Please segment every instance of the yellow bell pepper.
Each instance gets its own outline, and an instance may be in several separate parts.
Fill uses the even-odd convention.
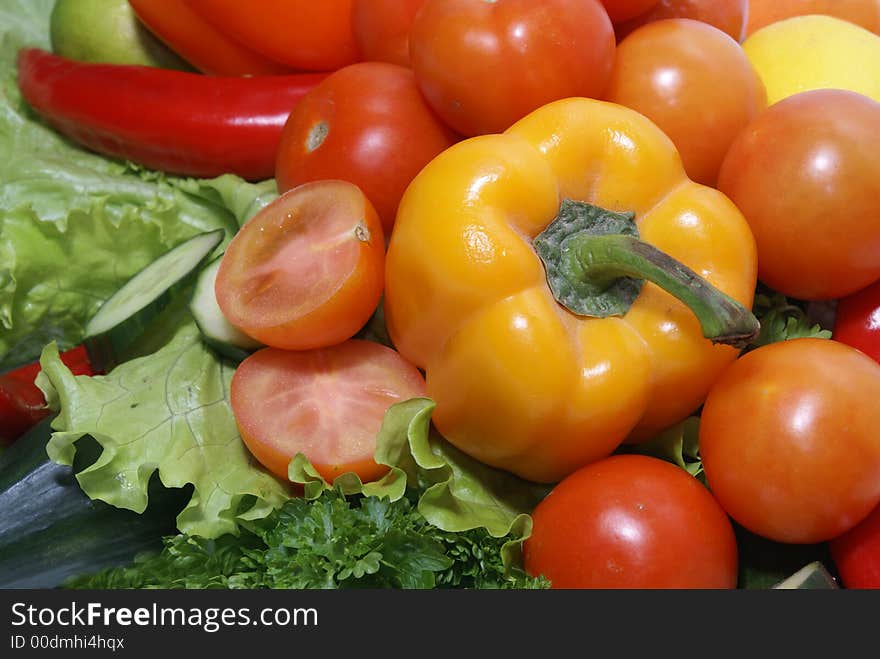
[[[479,136],[456,144],[431,161],[413,181],[403,197],[387,251],[385,311],[389,333],[398,351],[426,372],[428,394],[436,403],[433,420],[440,433],[461,450],[484,462],[537,482],[555,482],[583,465],[612,453],[621,443],[645,440],[696,411],[712,383],[759,327],[749,310],[756,286],[756,248],[750,229],[738,209],[720,192],[688,180],[672,142],[645,117],[620,105],[575,97],[548,104],[516,123],[503,134]]]

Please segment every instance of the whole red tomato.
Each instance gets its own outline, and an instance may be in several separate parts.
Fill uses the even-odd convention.
[[[599,0],[496,0],[427,0],[417,15],[410,34],[410,57],[419,85],[427,100],[446,123],[465,136],[501,132],[533,110],[551,101],[570,96],[599,97],[604,90],[613,64],[615,41],[612,24]]]
[[[529,574],[547,576],[553,588],[736,588],[738,562],[736,541],[731,521],[706,488],[683,469],[656,458],[636,455],[616,455],[583,467],[561,481],[533,511],[533,531],[523,546],[524,566]]]
[[[825,89],[798,93],[770,106],[755,118],[736,139],[723,160],[717,185],[743,212],[757,241],[760,280],[784,295],[804,300],[835,299],[853,293],[880,278],[880,103],[852,91]]]
[[[852,589],[880,589],[880,506],[878,506],[861,522],[853,528],[829,542],[829,550],[844,587]]]
[[[880,365],[857,350],[831,339],[801,338],[769,344],[745,354],[729,366],[711,389],[702,410],[699,437],[700,452],[709,488],[730,516],[751,532],[776,542],[812,544],[827,541],[855,527],[880,501]]]
[[[647,23],[670,18],[688,18],[704,22],[722,30],[738,42],[744,40],[747,18],[749,14],[749,0],[660,0],[653,8],[631,20],[614,24],[619,41],[638,27]]]
[[[352,19],[355,38],[362,59],[366,61],[383,61],[409,67],[409,33],[416,14],[426,0],[354,0],[352,8]]]
[[[606,94],[607,99],[636,110],[651,119],[672,139],[680,154],[689,177],[695,181],[711,186],[715,185],[721,164],[730,145],[739,133],[766,105],[766,93],[763,83],[739,44],[723,31],[705,23],[689,19],[669,19],[643,25],[618,44],[614,67]]]
[[[613,23],[629,20],[647,11],[657,4],[659,0],[601,0],[609,16]]]
[[[301,99],[290,114],[282,132],[276,163],[276,178],[279,190],[283,192],[306,182],[327,179],[346,180],[360,187],[377,211],[387,237],[393,225],[400,198],[412,179],[427,162],[456,141],[457,137],[434,114],[421,96],[412,71],[406,67],[382,62],[360,62],[334,72]]]

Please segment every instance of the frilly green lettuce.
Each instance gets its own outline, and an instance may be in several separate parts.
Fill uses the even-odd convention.
[[[85,323],[99,305],[133,274],[168,249],[197,233],[223,227],[230,237],[242,223],[278,194],[274,179],[253,185],[231,175],[208,180],[173,177],[95,155],[72,144],[41,123],[22,100],[17,87],[15,59],[20,46],[29,45],[47,47],[49,15],[54,2],[42,0],[0,0],[0,154],[0,294],[0,371],[35,359],[44,345],[55,339],[64,349],[80,341]]]

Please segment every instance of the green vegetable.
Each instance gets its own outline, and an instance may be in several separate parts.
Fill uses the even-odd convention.
[[[330,484],[323,480],[301,453],[290,463],[289,480],[303,485],[305,498],[312,499],[329,489],[338,489],[347,494],[363,494],[399,500],[408,491],[419,491],[418,510],[433,526],[452,532],[483,528],[496,538],[506,538],[503,551],[505,564],[516,567],[520,562],[522,542],[531,534],[532,520],[528,514],[549,491],[550,487],[525,481],[507,472],[487,466],[459,451],[437,433],[429,423],[435,404],[431,399],[417,398],[394,405],[387,412],[377,440],[375,460],[392,468],[380,481],[365,484],[353,473],[340,475]]]
[[[215,541],[180,535],[166,537],[162,553],[142,555],[133,565],[74,578],[65,585],[72,588],[279,588],[294,589],[317,588],[545,588],[547,580],[531,578],[521,572],[507,573],[501,555],[503,541],[481,529],[452,533],[433,527],[405,497],[392,502],[384,498],[343,495],[339,490],[326,490],[313,500],[293,499],[265,519],[251,525],[238,537],[225,536]]]
[[[60,359],[56,344],[47,345],[41,358],[42,371],[37,382],[53,409],[59,410],[47,449],[50,458],[62,464],[72,464],[77,450],[74,442],[88,434],[104,449],[99,459],[76,477],[88,497],[141,513],[148,505],[148,482],[155,471],[166,487],[194,486],[192,497],[177,519],[178,530],[207,537],[237,532],[241,520],[263,517],[287,500],[290,488],[257,465],[240,439],[228,400],[228,390],[234,367],[205,346],[193,321],[181,324],[169,342],[156,352],[124,363],[105,376],[75,377]]]
[[[220,228],[229,236],[257,210],[278,195],[274,180],[255,185],[228,174],[212,180],[185,179],[149,172],[135,166],[113,162],[72,145],[40,122],[23,103],[17,88],[14,61],[19,48],[26,44],[48,48],[49,18],[54,2],[45,0],[0,0],[0,151],[4,156],[0,161],[0,371],[36,359],[45,344],[56,339],[63,350],[81,341],[85,324],[103,302],[131,276],[173,246],[198,233]]]
[[[187,64],[143,25],[127,0],[57,0],[51,16],[50,33],[53,50],[56,54],[80,61],[132,65],[138,65],[192,71],[192,67]]]
[[[106,372],[127,359],[126,354],[131,348],[148,330],[152,322],[184,291],[198,278],[200,267],[223,239],[223,230],[217,230],[197,235],[172,248],[134,275],[106,300],[88,322],[85,328],[84,343],[93,369],[98,372]]]
[[[58,465],[47,458],[45,447],[51,433],[47,418],[16,441],[0,458],[0,588],[53,588],[70,576],[111,566],[127,564],[139,553],[161,548],[160,536],[175,532],[174,517],[184,504],[186,492],[163,489],[154,478],[150,485],[152,504],[148,511],[141,515],[89,499],[77,485],[74,475],[97,456],[93,443],[84,438],[74,467]]]
[[[240,362],[251,353],[262,346],[259,342],[246,335],[227,320],[219,306],[215,291],[215,281],[222,259],[222,255],[217,257],[202,269],[198,277],[189,306],[190,311],[202,334],[203,340],[215,350],[235,361]]]
[[[752,341],[748,348],[753,349],[761,346],[780,341],[806,337],[823,338],[831,338],[831,332],[813,321],[802,306],[773,291],[767,290],[759,293],[755,296],[753,308],[754,313],[761,323],[761,329],[757,338]]]

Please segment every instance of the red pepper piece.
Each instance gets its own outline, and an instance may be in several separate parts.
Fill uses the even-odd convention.
[[[41,369],[39,362],[34,362],[0,375],[0,445],[11,443],[47,415],[46,402],[42,392],[35,386],[34,381]],[[74,375],[94,375],[83,345],[60,353],[61,359]]]
[[[26,47],[18,55],[18,81],[23,97],[31,107],[58,131],[78,143],[105,156],[129,160],[149,168],[195,177],[213,177],[229,172],[251,181],[272,178],[281,132],[292,107],[328,73],[297,73],[288,75],[214,76],[150,67],[75,62],[40,49]]]
[[[178,0],[128,0],[139,19],[153,34],[200,71],[214,75],[258,75],[291,73],[291,67],[269,59],[234,40],[215,28],[185,2]]]
[[[880,280],[859,291],[838,301],[835,314],[835,320],[832,338],[836,340],[856,348],[871,357],[876,361],[880,362]]]

